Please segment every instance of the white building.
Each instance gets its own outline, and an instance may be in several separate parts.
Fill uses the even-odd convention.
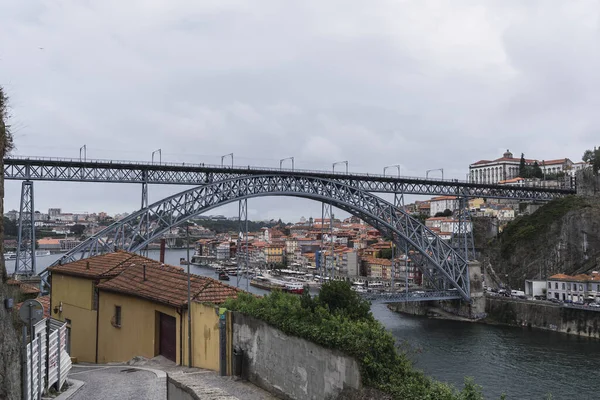
[[[544,296],[546,292],[545,291],[547,285],[547,281],[543,280],[525,280],[525,295],[529,297]]]
[[[586,300],[600,301],[600,274],[596,273],[590,275],[581,274],[574,276],[570,276],[562,274],[557,274],[548,278],[547,285],[547,299],[556,299],[562,301],[582,302]]]
[[[469,181],[476,183],[492,184],[501,183],[522,185],[524,181],[513,181],[513,179],[519,177],[520,158],[514,158],[511,152],[507,150],[502,157],[494,160],[481,160],[474,163],[469,166]],[[537,162],[543,173],[547,175],[560,173],[571,174],[575,166],[580,169],[584,167],[578,164],[574,164],[569,158],[547,160],[525,159],[526,166],[534,165]]]
[[[459,199],[455,196],[438,196],[440,197],[435,197],[430,200],[430,216],[433,217],[438,213],[442,213],[448,209],[453,212],[459,209]]]

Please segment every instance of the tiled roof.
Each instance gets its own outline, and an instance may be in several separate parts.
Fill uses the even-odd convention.
[[[48,268],[49,272],[91,278],[108,278],[116,276],[126,268],[133,264],[161,265],[158,261],[135,254],[122,251],[114,252],[83,259],[73,262]]]
[[[50,316],[50,295],[45,295],[47,296],[43,296],[35,298],[35,300],[39,301],[41,304],[43,308],[43,313],[44,317],[49,318]],[[18,303],[15,307],[16,311],[19,311],[23,303]]]
[[[187,274],[180,268],[167,265],[147,264],[144,269],[143,264],[136,264],[126,268],[117,276],[98,285],[99,289],[113,292],[122,293],[177,307],[187,305]],[[191,296],[195,301],[219,304],[229,297],[236,297],[241,290],[224,284],[214,279],[190,274],[190,288]]]
[[[563,274],[556,274],[548,278],[550,280],[557,280],[572,281],[583,282],[589,280],[590,278],[588,275],[584,274],[580,274],[575,276],[571,276]]]
[[[36,294],[40,293],[40,289],[33,285],[20,281],[12,279],[8,279],[6,282],[7,285],[14,286],[18,286],[21,293],[26,295],[31,294]]]

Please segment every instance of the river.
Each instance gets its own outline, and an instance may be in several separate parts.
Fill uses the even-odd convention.
[[[389,311],[385,305],[377,305],[372,308],[374,314],[390,331],[407,352],[416,366],[432,377],[461,387],[465,376],[472,376],[476,383],[482,386],[487,399],[499,399],[502,393],[506,393],[508,399],[545,399],[546,394],[551,393],[553,400],[572,399],[600,399],[600,380],[596,375],[600,368],[600,341],[584,339],[557,333],[443,320],[439,320],[403,315]],[[179,266],[179,259],[186,256],[186,250],[167,250],[165,258],[166,263]],[[37,259],[37,270],[41,271],[61,256],[52,255]],[[216,277],[211,269],[191,266],[191,272],[201,275]],[[265,294],[263,290],[248,286],[250,291],[257,294]],[[149,251],[149,257],[158,259],[159,251]],[[14,270],[14,260],[7,263],[8,272]],[[239,287],[246,289],[247,281],[241,277]],[[230,285],[237,285],[236,277],[231,277]]]

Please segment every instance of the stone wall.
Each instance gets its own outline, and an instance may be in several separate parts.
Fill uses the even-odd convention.
[[[12,311],[6,310],[4,303],[5,298],[12,298],[16,299],[17,294],[14,288],[4,284],[0,275],[0,377],[0,399],[7,400],[14,400],[21,399],[20,342],[13,324],[16,314]]]
[[[310,400],[334,398],[345,388],[361,389],[360,366],[354,359],[334,350],[327,349],[306,340],[287,335],[262,321],[233,312],[233,345],[243,349],[242,377],[283,399],[290,400]]]
[[[487,297],[486,302],[486,311],[488,315],[486,321],[490,322],[535,328],[577,335],[600,338],[600,311],[596,311],[572,308],[541,302],[521,300],[498,297]]]

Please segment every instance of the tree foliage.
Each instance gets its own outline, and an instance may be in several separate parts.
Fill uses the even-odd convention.
[[[582,157],[582,160],[587,163],[591,164],[593,169],[594,174],[598,174],[598,173],[600,169],[600,148],[593,147],[595,148],[592,150],[589,149],[585,151]]]
[[[350,289],[350,285],[339,282],[331,282],[324,285],[319,295],[312,299],[308,294],[296,296],[276,291],[264,297],[259,298],[249,294],[240,294],[238,298],[228,300],[224,306],[229,309],[260,319],[290,335],[300,337],[326,347],[342,351],[357,360],[360,365],[363,384],[389,394],[395,399],[476,400],[483,399],[481,388],[469,380],[465,380],[465,388],[460,392],[449,385],[432,380],[414,368],[406,356],[398,351],[393,336],[372,315],[367,303]]]
[[[434,217],[449,217],[453,215],[453,214],[452,210],[448,209],[447,209],[442,212],[437,212]]]
[[[71,232],[76,235],[81,235],[83,234],[85,230],[85,226],[80,224],[76,224],[72,226],[71,225],[70,230]]]

